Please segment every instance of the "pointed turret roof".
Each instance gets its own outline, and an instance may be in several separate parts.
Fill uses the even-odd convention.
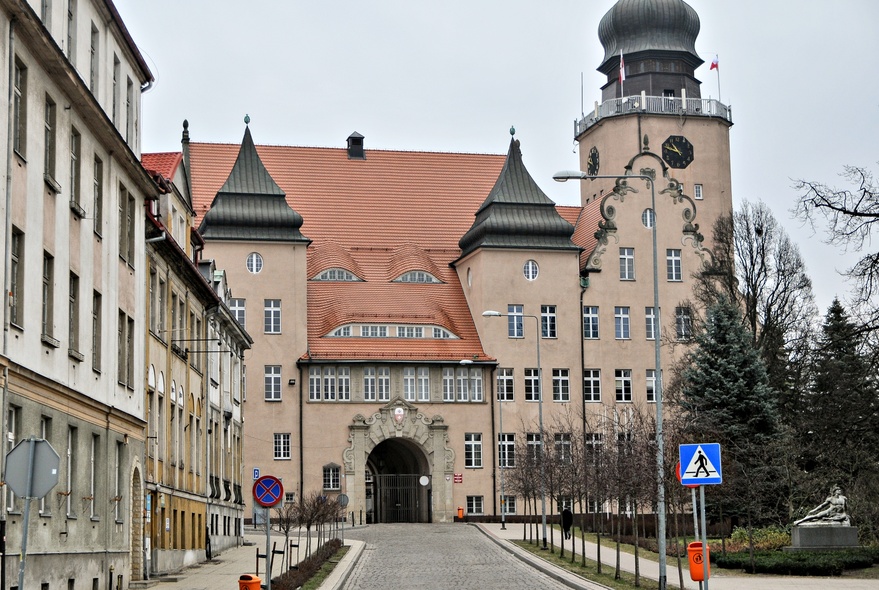
[[[249,127],[246,127],[238,156],[226,181],[216,194],[209,211],[205,214],[199,230],[205,239],[246,240],[305,242],[310,241],[299,232],[303,222],[303,217],[290,207],[286,199],[286,195],[268,172],[259,156],[255,147]]]
[[[505,163],[493,187],[475,215],[475,222],[459,241],[463,256],[479,248],[574,249],[579,248],[570,240],[575,228],[559,215],[553,202],[539,187],[524,166],[519,141],[512,139]]]

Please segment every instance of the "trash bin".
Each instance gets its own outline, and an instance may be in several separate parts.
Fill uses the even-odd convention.
[[[458,507],[457,510],[457,515],[458,519],[463,521],[464,515],[464,511],[463,507]]]
[[[258,576],[246,574],[239,576],[239,590],[261,590],[261,580]]]
[[[690,573],[692,581],[704,581],[710,577],[710,547],[706,547],[705,555],[709,562],[703,564],[703,551],[701,542],[693,542],[688,544],[687,548]]]

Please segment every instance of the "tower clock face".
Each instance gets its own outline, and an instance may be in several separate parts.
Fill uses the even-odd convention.
[[[681,169],[686,168],[694,159],[694,147],[686,137],[678,135],[671,135],[662,143],[662,156],[664,160],[670,167]]]
[[[587,171],[588,175],[593,176],[597,174],[599,170],[599,152],[597,147],[593,146],[590,151],[587,161]]]

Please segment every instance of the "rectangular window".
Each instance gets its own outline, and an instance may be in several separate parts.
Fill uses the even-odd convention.
[[[309,368],[309,401],[321,401],[322,374],[321,367],[313,366]]]
[[[482,437],[481,433],[465,433],[465,468],[482,468]]]
[[[130,142],[133,138],[134,126],[134,86],[131,79],[127,77],[126,92],[126,117],[125,138],[126,142]]]
[[[350,367],[338,367],[337,372],[337,381],[336,381],[338,400],[341,401],[350,401],[351,388],[350,385]]]
[[[615,327],[615,338],[618,340],[630,338],[630,318],[629,307],[623,306],[614,307]]]
[[[11,234],[10,253],[11,262],[10,271],[10,323],[21,326],[23,320],[23,307],[24,299],[23,295],[24,281],[24,234],[17,228],[13,225]]]
[[[135,242],[135,223],[136,215],[134,198],[123,184],[119,184],[119,224],[118,228],[119,232],[119,256],[130,265],[134,264]]]
[[[158,284],[157,299],[158,301],[157,305],[158,307],[157,332],[163,340],[165,339],[166,321],[166,313],[167,285],[166,281],[163,278],[159,277]]]
[[[323,370],[323,395],[325,401],[335,401],[337,393],[336,390],[336,384],[335,367],[325,367]]]
[[[654,340],[656,337],[656,328],[657,324],[653,306],[649,307],[645,307],[645,335],[647,340]]]
[[[102,295],[97,291],[93,291],[92,310],[92,369],[100,372],[102,359],[101,349],[102,337]]]
[[[655,369],[646,369],[646,398],[648,402],[656,402],[656,388]]]
[[[584,369],[584,400],[587,402],[601,402],[601,388],[600,369]]]
[[[364,401],[376,401],[376,371],[374,367],[365,367],[363,370]]]
[[[514,387],[513,368],[499,368],[497,371],[497,397],[498,401],[514,401]]]
[[[481,515],[484,513],[483,502],[483,496],[466,496],[467,508],[467,515]]]
[[[125,334],[125,385],[130,389],[134,389],[134,351],[135,329],[134,318],[126,315]]]
[[[40,10],[41,19],[46,29],[51,29],[51,0],[41,0],[41,12]]]
[[[498,466],[501,468],[515,468],[515,433],[498,433]]]
[[[79,328],[80,324],[79,315],[79,278],[75,273],[71,272],[69,276],[69,299],[68,314],[69,328],[68,335],[69,345],[70,352],[79,355],[80,360],[82,356],[79,352]]]
[[[242,298],[232,298],[229,302],[229,309],[235,319],[242,328],[246,328],[246,308],[245,306],[246,300]]]
[[[13,149],[24,158],[26,154],[27,124],[27,68],[17,59],[15,59],[13,77],[14,94],[13,101]]]
[[[98,454],[100,447],[100,435],[92,434],[89,458],[89,493],[87,501],[89,505],[89,515],[92,520],[96,517],[96,503],[95,498],[99,488],[98,477],[100,471],[97,464],[99,459]]]
[[[121,64],[118,57],[114,52],[113,61],[112,95],[112,122],[118,127],[119,119],[118,121],[119,109],[119,88],[120,68]]]
[[[417,393],[418,401],[430,401],[430,386],[429,375],[430,371],[428,367],[419,367],[417,370]]]
[[[323,468],[323,490],[340,490],[340,467],[336,465],[328,465]]]
[[[694,184],[694,199],[697,200],[702,200],[703,198],[703,185],[701,184]]]
[[[65,483],[66,501],[66,514],[68,518],[75,518],[75,514],[73,508],[75,504],[74,499],[77,495],[74,489],[76,480],[76,475],[78,467],[76,459],[78,455],[77,450],[77,429],[74,427],[68,427],[67,439],[66,460],[67,475]]]
[[[44,171],[45,179],[53,185],[53,187],[57,187],[57,182],[55,181],[56,165],[55,157],[56,153],[56,103],[46,94],[45,101],[44,126]]]
[[[84,213],[81,208],[81,196],[80,192],[81,168],[80,160],[81,142],[81,135],[75,128],[71,128],[70,147],[70,200],[72,209],[75,205],[80,213]]]
[[[541,334],[542,338],[557,338],[557,328],[556,305],[541,305]]]
[[[264,401],[281,401],[281,366],[272,365],[264,366]]]
[[[682,270],[681,249],[667,249],[666,253],[667,263],[667,281],[679,282],[682,281]]]
[[[558,402],[570,402],[570,392],[569,369],[552,369],[553,387],[553,401]]]
[[[634,263],[634,248],[619,248],[619,257],[620,279],[623,280],[635,280]]]
[[[379,367],[377,373],[377,379],[378,401],[390,401],[390,371],[389,367]]]
[[[527,368],[524,370],[525,382],[525,401],[539,401],[540,397],[540,381],[537,368]]]
[[[20,430],[21,426],[20,422],[21,418],[21,409],[16,406],[10,405],[7,412],[7,434],[5,450],[7,454],[14,448],[16,444],[21,438]],[[7,512],[15,512],[19,509],[16,505],[15,494],[8,485],[3,488],[6,490],[7,508]]]
[[[387,326],[371,325],[361,326],[361,337],[376,338],[387,338]]]
[[[562,464],[571,463],[573,459],[572,452],[572,442],[570,433],[556,433],[554,436],[554,448],[557,460]]]
[[[97,94],[98,88],[99,62],[99,32],[96,26],[92,22],[91,26],[90,39],[90,69],[89,86],[93,94]]]
[[[455,399],[455,378],[454,369],[450,368],[443,368],[443,402],[453,402]]]
[[[599,339],[599,308],[596,306],[583,306],[583,335],[584,339]]]
[[[274,443],[273,447],[274,451],[274,460],[291,460],[290,433],[274,433]]]
[[[400,338],[423,338],[423,327],[417,326],[397,326],[397,336]]]
[[[523,305],[508,305],[508,336],[511,338],[524,338],[524,326]]]
[[[40,436],[51,443],[51,419],[43,414],[40,419]],[[51,515],[51,503],[47,501],[48,495],[40,499],[39,512],[42,515],[47,516]]]
[[[692,336],[692,323],[690,309],[689,307],[676,307],[676,336],[678,340],[689,340]]]
[[[526,446],[528,450],[528,455],[531,461],[538,461],[541,456],[542,438],[540,433],[526,433]]]
[[[68,0],[67,17],[67,41],[66,54],[71,63],[75,64],[76,27],[76,11],[75,0]]]
[[[53,335],[53,330],[54,320],[53,316],[54,288],[54,259],[49,253],[44,251],[43,256],[42,295],[42,335],[51,338]]]
[[[103,161],[95,155],[93,167],[93,204],[94,232],[100,235],[104,232],[102,226],[103,220]]]
[[[632,402],[632,373],[630,369],[617,369],[615,372],[615,381],[616,401],[621,402]]]
[[[505,495],[500,498],[503,513],[507,515],[514,515],[517,513],[516,502],[516,496],[512,495]]]
[[[483,402],[483,393],[482,370],[481,368],[474,368],[470,370],[470,401],[477,402]]]
[[[281,300],[275,299],[266,299],[264,302],[264,333],[269,334],[281,334]]]
[[[460,368],[457,370],[456,381],[457,401],[462,402],[469,401],[469,371],[465,368]]]
[[[404,399],[407,401],[415,401],[416,397],[416,376],[414,367],[405,367],[403,370],[403,383]]]

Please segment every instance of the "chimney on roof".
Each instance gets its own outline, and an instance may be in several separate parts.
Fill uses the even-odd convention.
[[[347,152],[349,160],[354,159],[365,160],[364,141],[364,136],[355,131],[347,139]]]

